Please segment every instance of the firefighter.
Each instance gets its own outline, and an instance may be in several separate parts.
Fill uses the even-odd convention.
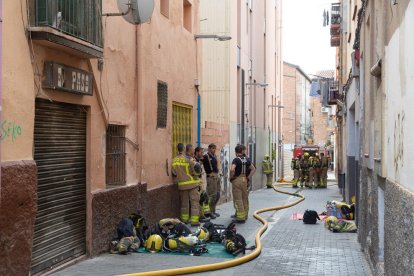
[[[321,153],[321,187],[327,188],[327,175],[329,163],[329,161],[328,157],[326,157],[325,158],[324,153]]]
[[[233,159],[230,171],[230,180],[232,184],[232,189],[234,206],[236,211],[236,217],[233,222],[239,223],[243,223],[247,220],[248,216],[249,203],[248,200],[248,178],[254,174],[256,169],[250,160],[243,155],[244,146],[238,144],[235,149],[236,156],[237,157]]]
[[[307,188],[309,185],[309,164],[309,153],[305,152],[302,159],[301,158],[300,164],[301,182],[301,187],[305,186],[304,185],[304,183]]]
[[[184,156],[184,145],[180,143],[177,148],[179,155],[173,159],[172,170],[172,174],[178,184],[181,204],[181,213],[180,218],[183,223],[187,223],[190,222],[192,226],[200,226],[199,219],[200,183],[198,177],[201,172],[201,166],[193,159],[194,151],[193,146],[189,143],[185,148],[186,152]]]
[[[272,188],[273,180],[273,164],[271,163],[269,155],[265,155],[264,158],[264,159],[262,162],[262,171],[266,176],[267,180],[266,183],[266,187],[268,188]]]
[[[300,161],[302,156],[303,155],[299,154],[298,155],[295,159],[295,157],[292,158],[291,165],[291,169],[292,169],[294,173],[294,177],[292,186],[293,188],[297,188],[298,186],[297,184],[300,178]]]
[[[316,183],[315,167],[315,155],[314,157],[311,153],[308,160],[308,177],[309,181],[308,183],[310,188],[314,187]]]
[[[321,163],[320,154],[316,152],[314,161],[315,175],[315,186],[317,187],[321,187]]]
[[[216,211],[216,206],[218,202],[220,197],[221,187],[219,174],[218,163],[215,153],[216,153],[216,145],[211,143],[208,147],[208,152],[204,155],[203,160],[204,168],[207,175],[207,192],[209,200],[210,214],[210,218],[213,219],[220,216]]]
[[[211,220],[207,217],[210,217],[210,209],[208,197],[204,187],[202,178],[203,172],[202,164],[203,160],[203,148],[201,147],[196,147],[195,149],[194,158],[201,166],[201,173],[200,173],[198,178],[200,179],[200,190],[201,188],[200,197],[200,217],[199,221],[202,223],[208,222]]]

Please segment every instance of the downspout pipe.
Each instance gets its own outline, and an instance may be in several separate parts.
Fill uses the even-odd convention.
[[[199,91],[199,87],[200,86],[196,85],[197,97],[197,146],[200,147],[201,143],[201,97]]]

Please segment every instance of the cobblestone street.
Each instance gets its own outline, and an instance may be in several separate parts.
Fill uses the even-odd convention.
[[[266,213],[262,215],[270,221],[269,229],[262,238],[263,250],[261,254],[257,259],[240,266],[224,270],[205,273],[200,275],[353,275],[371,275],[371,271],[360,246],[357,242],[357,234],[349,233],[333,233],[325,229],[321,221],[316,225],[305,225],[301,222],[289,219],[295,211],[302,213],[307,209],[313,209],[319,212],[323,211],[326,200],[340,200],[337,186],[330,182],[328,189],[308,190],[303,190],[302,194],[306,197],[305,201],[291,208],[272,213]],[[108,254],[82,262],[54,274],[60,276],[79,275],[110,275],[164,269],[168,268],[189,266],[224,261],[224,259],[205,257],[198,257],[152,254],[141,254],[137,253],[126,256],[112,255]],[[251,210],[278,205],[294,200],[295,199],[266,189],[261,189],[250,194]],[[260,224],[251,216],[246,224],[238,226],[238,231],[244,235],[248,241],[254,241],[254,236]],[[230,222],[230,216],[234,211],[232,203],[227,203],[220,206],[219,212],[223,215],[214,222],[225,224]]]

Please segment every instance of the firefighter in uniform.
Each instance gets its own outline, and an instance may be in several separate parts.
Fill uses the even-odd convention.
[[[267,188],[272,188],[273,180],[273,164],[271,163],[269,155],[265,155],[264,158],[264,160],[262,162],[262,171],[266,176],[267,179],[266,184]]]
[[[232,189],[234,205],[236,212],[235,218],[234,222],[239,223],[243,223],[247,220],[248,216],[249,203],[248,200],[248,178],[254,174],[256,169],[249,159],[243,155],[243,151],[244,147],[241,145],[237,145],[235,149],[236,156],[237,157],[233,159],[230,172],[230,178],[232,185]]]
[[[207,175],[207,192],[209,200],[210,214],[210,218],[213,219],[220,216],[216,211],[216,206],[219,200],[220,196],[221,189],[219,173],[218,162],[215,154],[216,150],[216,145],[211,143],[208,147],[208,152],[204,155],[203,159],[203,163],[205,171]]]
[[[208,218],[210,215],[210,210],[208,196],[203,184],[202,176],[203,174],[203,165],[202,167],[203,159],[203,148],[201,147],[196,147],[195,150],[194,158],[197,163],[201,165],[201,173],[200,173],[198,178],[200,179],[200,190],[201,188],[200,197],[200,217],[199,221],[202,223],[208,222],[211,220]]]
[[[297,188],[298,186],[297,184],[300,178],[300,166],[301,154],[299,154],[297,158],[293,157],[291,163],[291,169],[292,169],[294,173],[294,177],[292,186],[293,188]]]
[[[315,157],[312,155],[310,155],[308,160],[309,164],[308,162],[309,170],[308,168],[309,180],[309,187],[314,187],[316,183],[315,178],[316,178],[315,171]]]
[[[309,153],[305,152],[302,159],[301,159],[300,163],[301,181],[301,187],[305,186],[308,187],[309,177],[308,173],[309,171]]]
[[[315,175],[315,186],[317,187],[321,187],[321,163],[320,154],[316,152],[314,161]]]
[[[324,153],[321,153],[321,187],[327,187],[327,175],[329,163],[329,161],[328,157],[326,157],[325,158]]]
[[[181,213],[180,218],[183,223],[187,223],[190,222],[192,226],[196,226],[200,225],[199,220],[200,204],[199,206],[200,196],[200,181],[197,176],[201,173],[201,167],[192,157],[194,151],[192,145],[186,145],[186,155],[184,155],[184,145],[180,143],[177,148],[179,155],[173,159],[172,170],[172,174],[178,183],[181,205]],[[199,171],[196,171],[197,167]]]

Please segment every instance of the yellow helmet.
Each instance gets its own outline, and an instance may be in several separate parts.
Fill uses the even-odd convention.
[[[332,225],[338,222],[338,219],[334,216],[329,216],[325,221],[325,227],[329,229],[330,227],[331,229]]]
[[[200,240],[208,241],[209,239],[209,231],[205,228],[201,228],[199,232],[198,233],[197,238]]]
[[[316,153],[316,156],[319,157],[319,153]]]
[[[267,153],[264,157],[265,161],[266,160],[270,159],[270,157]]]
[[[309,157],[309,153],[307,152],[305,152],[304,155],[304,157]]]
[[[168,239],[167,243],[167,247],[171,250],[177,250],[177,249],[181,250],[186,249],[197,244],[198,242],[198,238],[194,236],[188,236],[186,237],[182,236],[178,238],[172,238]]]
[[[161,236],[156,234],[151,234],[145,243],[145,247],[148,252],[155,253],[161,251],[163,242],[163,240]]]

